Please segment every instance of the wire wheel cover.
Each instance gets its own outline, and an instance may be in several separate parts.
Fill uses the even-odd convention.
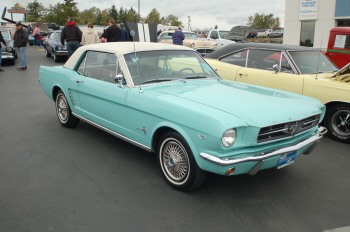
[[[162,155],[163,165],[165,170],[169,177],[178,182],[182,181],[187,178],[189,170],[189,162],[188,155],[185,148],[183,147],[181,143],[180,143],[176,141],[172,140],[168,142],[167,142],[162,150]]]
[[[63,123],[67,122],[68,118],[68,104],[63,94],[61,93],[60,93],[57,98],[56,105],[56,109],[59,120]]]

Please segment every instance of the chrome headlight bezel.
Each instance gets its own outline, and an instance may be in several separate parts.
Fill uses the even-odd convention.
[[[13,52],[13,48],[11,47],[6,47],[5,51],[6,49],[6,52],[10,52],[8,53]]]
[[[62,49],[63,51],[63,46],[57,46],[57,50],[61,51]]]
[[[214,47],[214,49],[217,49],[217,44],[215,42]]]
[[[226,148],[228,148],[230,147],[235,143],[237,135],[237,132],[235,128],[231,128],[231,129],[226,130],[223,134],[221,138],[222,145]]]

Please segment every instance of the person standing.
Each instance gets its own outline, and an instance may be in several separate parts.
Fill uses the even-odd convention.
[[[35,28],[32,34],[32,35],[34,38],[34,45],[35,47],[40,46],[41,42],[39,42],[40,32],[39,25],[37,24],[36,23]],[[29,35],[29,32],[28,33]]]
[[[163,31],[161,29],[157,32],[157,36],[159,36]]]
[[[120,29],[121,33],[119,42],[120,41],[130,41],[129,33],[128,32],[124,27],[125,27],[124,23],[120,23]]]
[[[20,60],[20,67],[16,68],[18,70],[25,70],[27,69],[26,60],[26,48],[28,40],[28,36],[27,31],[23,29],[23,26],[20,22],[16,24],[16,31],[14,37],[14,47],[17,47],[18,49]]]
[[[183,45],[183,41],[185,38],[184,33],[183,35],[182,30],[179,26],[178,30],[175,31],[172,36],[173,42],[173,44],[178,45]]]
[[[1,68],[2,58],[2,48],[1,43],[3,43],[5,47],[7,46],[6,42],[3,37],[1,31],[0,32],[0,72],[5,70]]]
[[[83,32],[82,37],[82,43],[83,45],[87,45],[92,44],[99,43],[99,38],[98,33],[94,30],[93,29],[94,26],[92,22],[90,22],[89,24],[88,22],[88,27],[86,31]]]
[[[65,47],[64,43],[65,41],[67,42],[68,58],[80,47],[80,43],[82,38],[82,33],[81,31],[74,21],[74,19],[73,18],[69,18],[67,23],[65,27],[63,29],[61,33],[61,44]]]
[[[109,27],[106,30],[102,35],[102,37],[107,39],[107,42],[116,42],[120,41],[121,31],[119,27],[117,27],[114,19],[110,19],[108,22]]]
[[[29,24],[27,28],[27,32],[29,36],[30,35],[33,33],[33,29],[30,24]]]

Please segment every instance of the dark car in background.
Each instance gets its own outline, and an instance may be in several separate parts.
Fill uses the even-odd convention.
[[[256,29],[252,29],[254,30],[251,30],[249,34],[248,33],[247,38],[256,38],[258,30]]]
[[[14,41],[11,35],[11,31],[10,30],[1,28],[0,30],[3,37],[5,41],[7,46],[5,46],[3,45],[1,49],[2,51],[2,63],[7,62],[12,65],[16,64],[15,63],[15,59],[17,59],[17,52],[14,46]]]
[[[43,44],[45,51],[46,57],[50,57],[53,56],[55,62],[59,62],[60,60],[67,59],[68,57],[68,52],[66,47],[63,47],[63,46],[60,41],[61,33],[63,31],[59,30],[55,30],[55,31],[50,32]]]

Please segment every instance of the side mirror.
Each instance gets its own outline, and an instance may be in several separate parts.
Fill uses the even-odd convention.
[[[272,68],[272,70],[276,73],[278,73],[279,69],[279,65],[278,64],[274,64]]]
[[[120,85],[117,87],[124,88],[124,86],[125,80],[123,75],[122,74],[118,74],[117,76],[116,74],[115,80],[116,84]]]

